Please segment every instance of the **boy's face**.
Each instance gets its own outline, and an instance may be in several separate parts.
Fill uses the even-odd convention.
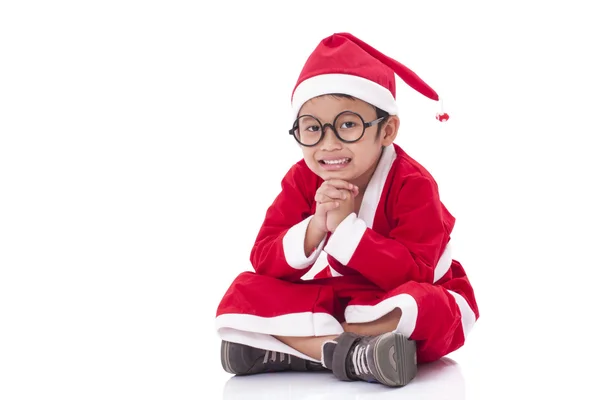
[[[390,116],[387,121],[365,128],[364,134],[361,139],[353,143],[345,143],[336,136],[330,126],[324,127],[325,135],[319,143],[312,147],[301,146],[305,162],[310,169],[324,180],[339,179],[355,184],[360,188],[365,186],[368,182],[377,165],[383,146],[390,145],[396,136],[399,122],[397,116]],[[300,110],[299,115],[311,115],[315,117],[324,125],[328,123],[333,124],[335,117],[345,111],[351,111],[360,115],[366,124],[377,119],[375,108],[362,100],[324,95],[312,99],[306,102]],[[344,123],[337,119],[340,130],[346,127],[351,127],[353,123]],[[381,132],[377,137],[377,130],[381,125]]]

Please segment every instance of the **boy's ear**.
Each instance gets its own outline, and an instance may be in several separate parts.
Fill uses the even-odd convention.
[[[390,115],[384,126],[382,130],[382,145],[387,146],[393,143],[397,135],[399,129],[400,121],[397,115]]]

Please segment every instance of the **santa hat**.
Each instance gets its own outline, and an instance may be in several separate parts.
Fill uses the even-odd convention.
[[[440,100],[437,93],[411,70],[399,62],[385,55],[349,33],[336,33],[322,40],[307,60],[292,93],[292,111],[295,118],[304,103],[310,99],[321,95],[338,93],[350,95],[369,103],[393,115],[397,115],[395,73],[411,87],[425,96],[436,101]],[[436,117],[439,121],[446,121],[450,117],[441,110]]]

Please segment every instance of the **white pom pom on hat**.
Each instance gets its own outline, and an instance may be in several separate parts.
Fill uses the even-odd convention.
[[[404,65],[397,61],[385,55],[371,46],[349,33],[335,33],[321,41],[306,61],[292,94],[292,113],[296,118],[300,109],[305,102],[320,95],[338,93],[350,95],[369,103],[393,115],[397,114],[395,74],[399,76],[405,83],[423,95],[442,104],[437,93],[416,74]],[[442,122],[447,121],[450,117],[442,109],[435,117]]]

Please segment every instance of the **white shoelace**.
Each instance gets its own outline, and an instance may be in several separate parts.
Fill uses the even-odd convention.
[[[270,361],[275,362],[277,361],[278,354],[279,356],[279,360],[280,362],[284,362],[286,358],[287,355],[288,359],[288,364],[291,364],[291,355],[281,352],[279,352],[267,350],[265,354],[263,361],[263,365]]]
[[[368,367],[367,358],[367,354],[369,349],[370,343],[365,347],[359,345],[354,349],[352,359],[353,366],[356,374],[358,375],[371,374],[371,373]]]

